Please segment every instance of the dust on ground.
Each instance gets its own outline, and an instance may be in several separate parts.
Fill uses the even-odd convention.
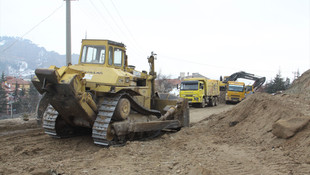
[[[124,147],[113,147],[105,148],[94,145],[91,136],[82,136],[65,139],[55,139],[44,134],[43,129],[34,127],[35,119],[27,122],[16,122],[0,121],[0,133],[6,132],[10,134],[0,134],[1,145],[0,150],[0,174],[124,174],[184,174],[231,175],[266,174],[293,175],[310,174],[310,123],[301,129],[292,137],[288,139],[280,139],[272,134],[272,125],[280,119],[288,119],[292,117],[299,117],[306,118],[310,116],[309,88],[305,84],[310,83],[310,73],[307,72],[300,77],[300,81],[295,81],[290,90],[282,94],[272,95],[261,93],[255,93],[237,105],[220,105],[216,107],[208,107],[203,109],[191,108],[191,126],[175,133],[166,133],[154,139],[146,141],[138,141],[128,142]]]

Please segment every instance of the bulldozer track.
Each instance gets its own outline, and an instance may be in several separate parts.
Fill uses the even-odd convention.
[[[43,126],[45,133],[51,136],[56,138],[60,138],[56,131],[56,122],[58,115],[58,113],[50,104],[47,108],[43,118]]]
[[[122,97],[127,98],[131,103],[131,108],[138,112],[138,113],[146,115],[154,115],[160,118],[161,114],[159,111],[155,110],[147,109],[137,103],[130,95],[126,93],[122,93],[113,97],[104,97],[104,99],[100,107],[99,106],[98,114],[93,126],[92,131],[92,136],[95,144],[105,146],[109,146],[113,145],[122,144],[126,141],[124,138],[117,138],[113,140],[108,140],[108,128],[109,126],[112,122],[112,118],[116,109],[116,107],[119,101]]]
[[[49,105],[46,110],[44,114],[43,121],[43,126],[45,133],[52,137],[57,138],[65,138],[74,136],[76,134],[73,128],[66,123],[61,117],[57,111],[50,105]]]
[[[108,146],[113,144],[113,141],[108,140],[107,135],[108,137],[108,128],[109,126],[118,102],[121,96],[117,96],[113,98],[104,98],[104,99],[100,107],[99,106],[98,114],[93,126],[92,132],[92,136],[95,144],[99,145]]]

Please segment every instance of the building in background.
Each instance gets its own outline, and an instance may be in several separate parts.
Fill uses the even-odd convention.
[[[26,93],[24,94],[25,96],[28,92],[30,88],[30,81],[27,81],[21,78],[17,78],[12,76],[7,76],[6,79],[6,81],[1,84],[6,93],[7,104],[7,108],[6,112],[7,114],[11,114],[12,108],[12,103],[16,102],[17,98],[16,98],[18,93],[19,94],[22,92]],[[16,92],[17,94],[15,94]]]

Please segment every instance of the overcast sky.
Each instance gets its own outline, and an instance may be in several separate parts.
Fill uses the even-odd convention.
[[[72,52],[79,54],[81,42],[85,37],[89,39],[108,39],[124,43],[127,47],[127,53],[129,57],[129,64],[137,66],[137,70],[148,70],[147,56],[153,51],[157,54],[156,70],[176,78],[182,72],[198,72],[210,78],[217,79],[222,75],[229,75],[238,71],[244,71],[272,79],[280,70],[283,77],[289,77],[292,81],[294,72],[298,71],[302,73],[310,68],[310,0],[185,0],[80,0],[71,2],[72,34]],[[0,36],[16,36],[28,39],[49,51],[55,51],[65,55],[66,43],[65,38],[65,0],[0,0]]]

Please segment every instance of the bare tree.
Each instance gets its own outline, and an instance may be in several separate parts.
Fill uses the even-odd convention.
[[[161,70],[160,70],[157,75],[156,83],[155,88],[155,90],[158,92],[165,93],[169,92],[173,87],[173,83],[172,85],[169,81],[171,76],[170,75],[166,75],[162,74]]]

